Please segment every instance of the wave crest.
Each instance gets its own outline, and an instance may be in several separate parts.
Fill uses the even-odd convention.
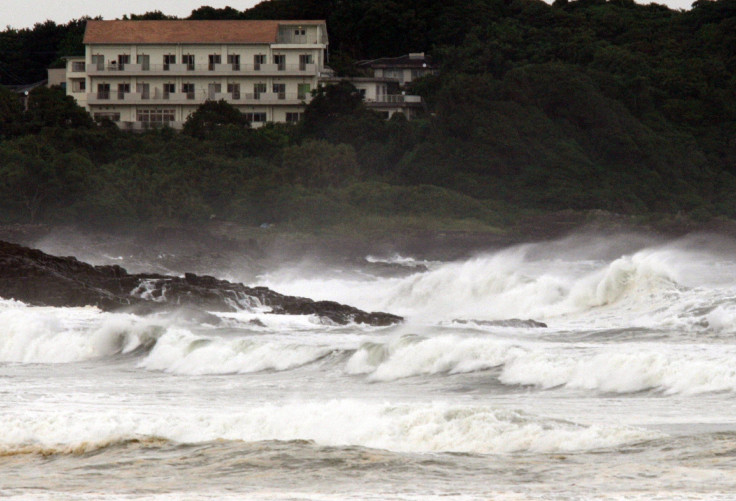
[[[84,451],[91,447],[101,447],[131,439],[171,441],[177,443],[202,443],[220,439],[253,442],[268,440],[311,440],[320,445],[331,446],[359,446],[403,452],[454,452],[491,454],[521,451],[540,452],[562,452],[592,450],[648,440],[661,436],[659,432],[622,426],[588,426],[527,414],[519,411],[499,410],[484,406],[466,406],[440,403],[383,404],[348,399],[319,402],[260,403],[235,410],[224,408],[211,412],[199,410],[183,413],[173,410],[153,416],[130,411],[94,413],[40,414],[31,419],[0,415],[0,427],[6,431],[0,442],[2,450],[28,451]]]

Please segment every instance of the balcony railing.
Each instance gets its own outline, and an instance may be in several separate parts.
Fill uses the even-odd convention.
[[[395,107],[406,108],[410,107],[421,106],[422,102],[422,96],[415,96],[400,94],[386,94],[388,95],[378,96],[374,99],[366,99],[365,104],[370,108],[382,108]]]
[[[364,101],[368,104],[372,103],[393,104],[416,104],[421,103],[421,96],[409,95],[405,95],[400,94],[396,95],[384,95],[378,96],[374,99],[367,99]]]
[[[277,44],[317,44],[321,43],[319,35],[296,35],[289,33],[280,33],[277,40]]]
[[[276,63],[248,64],[231,63],[217,64],[200,64],[196,65],[182,64],[150,64],[146,65],[140,64],[127,63],[123,65],[107,65],[102,68],[93,65],[87,66],[87,71],[90,75],[107,74],[122,74],[129,75],[162,73],[171,74],[188,74],[192,73],[215,74],[276,74],[280,73],[289,74],[317,74],[317,65],[313,63],[281,64]]]

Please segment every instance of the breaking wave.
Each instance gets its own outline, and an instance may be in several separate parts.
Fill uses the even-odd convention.
[[[437,265],[428,270],[403,277],[367,279],[343,278],[299,278],[290,273],[268,275],[263,278],[270,287],[285,293],[340,301],[373,311],[387,311],[408,317],[412,322],[427,323],[457,319],[502,320],[512,318],[528,318],[565,326],[581,317],[587,325],[614,327],[623,323],[648,326],[670,322],[678,323],[689,310],[714,305],[711,301],[736,284],[723,284],[722,274],[736,271],[735,263],[728,263],[725,270],[712,265],[716,258],[686,250],[665,247],[645,249],[607,261],[602,260],[536,256],[534,246],[522,246],[462,261]]]
[[[152,416],[144,413],[111,411],[90,414],[73,412],[52,415],[40,413],[33,416],[0,415],[0,426],[3,430],[0,446],[4,451],[84,450],[128,440],[167,440],[179,443],[199,443],[221,439],[251,442],[267,440],[314,440],[318,445],[335,446],[350,446],[355,445],[401,452],[460,452],[485,454],[523,451],[538,452],[567,452],[606,448],[658,438],[662,434],[649,430],[620,426],[588,426],[526,414],[522,412],[439,403],[425,404],[381,404],[355,400],[334,400],[325,402],[301,402],[253,405],[236,411],[223,409],[208,413],[200,411],[161,413]]]
[[[311,345],[270,339],[205,337],[195,335],[184,329],[171,329],[161,337],[146,358],[140,362],[139,366],[149,370],[159,370],[172,373],[193,375],[216,374],[249,373],[270,370],[282,371],[301,366],[320,359],[334,351],[328,346]]]
[[[494,368],[499,368],[498,380],[505,385],[528,385],[546,389],[561,387],[573,389],[615,393],[631,393],[649,390],[660,391],[666,394],[694,394],[725,391],[736,392],[736,369],[732,363],[736,355],[736,346],[684,345],[665,346],[636,343],[600,345],[578,345],[572,350],[553,343],[530,342],[522,344],[498,339],[452,336],[440,336],[428,338],[409,334],[384,343],[370,342],[363,344],[346,362],[346,372],[356,375],[364,375],[371,381],[389,381],[410,377],[474,372]]]
[[[129,353],[143,346],[150,346],[163,331],[163,327],[154,322],[144,320],[132,315],[103,313],[93,307],[79,308],[59,308],[29,307],[22,303],[3,301],[0,305],[0,362],[37,363],[69,363],[109,356],[121,353]]]

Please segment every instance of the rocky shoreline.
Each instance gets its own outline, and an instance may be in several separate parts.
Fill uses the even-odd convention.
[[[105,311],[127,310],[142,313],[171,310],[183,307],[209,311],[236,311],[252,307],[268,307],[273,314],[316,315],[325,322],[343,325],[353,322],[379,326],[386,326],[401,322],[402,318],[388,313],[363,311],[353,307],[330,301],[316,301],[306,298],[282,295],[265,287],[251,287],[214,278],[187,273],[183,277],[159,274],[130,274],[123,268],[116,265],[94,266],[80,261],[73,257],[59,257],[16,244],[0,241],[0,297],[19,300],[32,305],[62,307],[95,306]]]

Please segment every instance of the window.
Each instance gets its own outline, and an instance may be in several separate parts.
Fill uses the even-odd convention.
[[[361,99],[365,100],[366,94],[366,89],[357,89],[359,94],[361,97]]]
[[[227,92],[232,95],[233,100],[234,99],[240,99],[240,84],[228,84],[227,87]]]
[[[258,83],[254,84],[254,98],[256,99],[260,99],[260,95],[263,93],[266,93],[266,84],[264,83]]]
[[[73,62],[72,63],[72,67],[71,71],[74,72],[84,72],[85,70],[85,62],[83,61],[75,61]]]
[[[150,97],[150,87],[148,83],[138,83],[136,86],[136,92],[141,95],[141,99],[149,99]]]
[[[176,64],[176,56],[172,54],[168,54],[163,56],[163,69],[165,70],[169,70],[171,64]]]
[[[221,94],[221,84],[217,83],[211,83],[209,84],[208,85],[208,99],[212,100],[217,98],[217,94]]]
[[[117,65],[119,70],[123,70],[125,66],[125,65],[130,63],[130,55],[124,54],[120,54],[122,55],[118,55],[118,65]]]
[[[264,112],[258,112],[254,113],[244,113],[244,116],[245,114],[247,120],[252,123],[257,122],[266,122],[266,113]]]
[[[282,83],[274,83],[272,87],[274,95],[275,94],[277,94],[278,98],[282,100],[285,99],[286,95],[286,85]]]
[[[194,99],[195,95],[195,87],[193,83],[183,83],[182,86],[182,93],[186,95],[187,99]]]
[[[120,112],[97,112],[93,114],[96,121],[106,120],[110,120],[115,122],[120,121]]]
[[[307,65],[311,65],[313,63],[311,54],[301,54],[303,55],[299,55],[299,70],[301,71],[305,71],[307,67]]]
[[[163,84],[163,97],[164,99],[168,99],[170,94],[176,93],[175,92],[175,84],[173,83],[167,83]]]
[[[98,99],[109,99],[110,97],[110,84],[102,83],[97,85],[97,95]]]
[[[125,99],[125,94],[130,93],[130,84],[128,83],[119,83],[118,86],[117,98],[120,99]]]
[[[294,112],[287,112],[286,115],[286,122],[290,123],[294,123],[298,122],[301,118],[302,113]]]
[[[261,54],[257,54],[259,55],[254,55],[254,69],[259,71],[262,64],[266,64],[266,56]]]
[[[306,99],[308,94],[310,94],[311,88],[310,84],[306,83],[307,84],[298,84],[298,93],[297,98],[301,100],[302,100]]]
[[[306,30],[300,27],[298,28],[293,30],[293,38],[292,42],[301,43],[305,43],[306,41]]]
[[[195,56],[191,54],[187,54],[182,56],[182,64],[186,64],[187,66],[187,70],[194,70],[195,68]]]
[[[239,71],[240,69],[240,55],[235,54],[231,54],[227,56],[227,61],[231,66],[233,71]]]
[[[212,54],[210,55],[209,56],[209,65],[208,67],[211,71],[215,69],[215,65],[220,64],[221,64],[221,56],[218,54]]]
[[[149,55],[139,54],[136,58],[136,62],[141,65],[141,69],[147,72],[150,68],[150,57]]]
[[[137,112],[137,121],[139,122],[159,124],[171,122],[175,121],[175,110],[171,109],[139,109]]]
[[[285,70],[285,55],[274,55],[273,58],[274,60],[274,64],[278,65],[278,70],[281,71]]]
[[[100,71],[105,69],[104,68],[104,55],[98,55],[92,55],[91,57],[91,61],[93,66],[96,66],[96,69]]]
[[[86,90],[86,80],[84,79],[71,79],[72,91],[72,92],[76,93],[85,92]]]

